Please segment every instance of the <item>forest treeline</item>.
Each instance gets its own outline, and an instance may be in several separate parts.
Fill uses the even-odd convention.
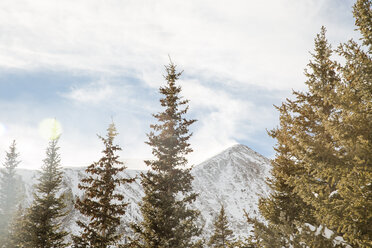
[[[246,215],[247,222],[252,225],[253,231],[243,240],[236,239],[229,225],[224,206],[217,207],[213,233],[209,238],[201,238],[202,227],[198,225],[199,210],[193,208],[192,204],[198,196],[192,189],[193,178],[187,165],[186,155],[192,152],[189,141],[191,135],[189,128],[196,120],[186,118],[189,102],[181,96],[181,87],[176,83],[181,75],[172,62],[166,67],[165,85],[160,88],[162,112],[153,114],[156,122],[150,126],[152,131],[147,134],[147,144],[151,146],[154,159],[145,161],[149,171],[141,173],[140,178],[144,193],[140,206],[142,220],[131,224],[131,232],[125,232],[119,228],[128,206],[125,197],[116,190],[118,186],[132,183],[136,178],[122,178],[120,173],[126,169],[116,153],[122,148],[114,142],[117,132],[115,124],[110,124],[104,137],[99,136],[104,146],[101,159],[88,166],[78,186],[84,193],[82,198],[76,200],[74,207],[83,217],[76,222],[80,229],[79,233],[69,234],[63,229],[62,220],[68,213],[63,195],[57,194],[62,187],[62,171],[58,143],[58,138],[49,141],[31,206],[22,206],[21,186],[16,176],[16,168],[20,163],[15,141],[9,146],[0,175],[0,248],[32,248],[89,247],[93,248],[126,247],[152,248],[227,247],[247,248],[312,247],[353,247],[363,248],[372,247],[372,8],[371,0],[359,0],[354,4],[353,12],[357,29],[361,36],[360,42],[350,40],[334,48],[328,43],[324,26],[316,37],[312,58],[305,71],[307,92],[293,91],[293,99],[286,99],[281,106],[276,106],[280,119],[279,126],[267,133],[276,140],[276,155],[272,162],[272,176],[267,182],[272,190],[269,197],[260,199],[259,208],[262,220]]]

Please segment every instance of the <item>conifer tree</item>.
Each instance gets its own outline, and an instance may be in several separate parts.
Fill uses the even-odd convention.
[[[90,222],[85,222],[81,220],[77,221],[78,226],[82,229],[80,234],[73,237],[74,247],[95,247],[99,248],[118,247],[122,238],[123,234],[118,233],[118,228],[122,217],[125,213],[128,203],[124,202],[124,196],[116,191],[117,187],[123,184],[130,183],[135,180],[131,178],[122,178],[120,175],[126,168],[115,153],[121,150],[120,146],[114,144],[114,139],[117,135],[116,128],[114,123],[110,124],[106,138],[99,136],[105,146],[103,152],[104,156],[99,161],[92,164],[86,169],[87,176],[82,179],[78,187],[84,191],[84,199],[77,199],[75,207],[80,213],[88,218]]]
[[[330,114],[333,108],[326,97],[332,94],[338,78],[335,72],[336,63],[330,60],[332,51],[325,37],[325,27],[315,40],[315,52],[313,56],[314,60],[309,63],[310,70],[305,72],[308,79],[307,83],[310,92],[293,92],[296,97],[295,101],[287,100],[281,107],[277,107],[280,113],[280,127],[268,133],[273,137],[277,139],[278,143],[276,147],[276,157],[272,163],[272,172],[273,178],[269,180],[269,184],[273,191],[269,198],[260,200],[259,206],[261,214],[269,222],[267,227],[256,220],[248,219],[255,227],[255,233],[261,240],[265,247],[270,247],[275,242],[279,245],[286,247],[301,247],[300,243],[305,243],[305,230],[311,231],[304,226],[305,223],[317,227],[322,223],[314,215],[316,207],[312,202],[305,199],[299,194],[297,184],[307,187],[308,193],[317,192],[319,184],[312,187],[302,181],[293,182],[299,178],[312,178],[314,173],[314,164],[310,163],[303,159],[304,154],[308,153],[325,158],[325,149],[320,149],[321,145],[315,147],[311,141],[317,139],[325,145],[330,142],[329,137],[324,135],[324,118]],[[327,176],[327,171],[322,171],[323,178],[318,175],[315,183]]]
[[[46,152],[46,157],[43,162],[42,170],[38,179],[39,183],[35,186],[36,192],[34,195],[34,199],[30,207],[26,211],[22,225],[24,227],[21,233],[26,233],[29,237],[21,243],[20,247],[47,248],[58,248],[67,247],[68,245],[65,241],[68,232],[63,231],[61,226],[63,217],[66,216],[65,206],[62,195],[58,197],[58,192],[61,188],[63,172],[62,173],[60,162],[60,156],[58,152],[59,148],[57,145],[59,138],[56,139],[50,140]]]
[[[342,80],[334,80],[334,84],[312,89],[313,100],[317,97],[323,101],[322,105],[313,112],[314,119],[308,133],[300,132],[297,139],[303,149],[301,153],[297,153],[296,158],[300,160],[306,173],[302,173],[291,177],[289,183],[294,186],[297,193],[302,199],[313,206],[315,210],[314,214],[318,221],[344,239],[348,245],[360,247],[372,247],[372,233],[370,229],[372,222],[372,188],[371,184],[372,176],[372,156],[371,152],[372,144],[372,85],[371,30],[372,16],[371,1],[358,1],[354,6],[354,14],[358,28],[362,35],[362,43],[365,49],[352,40],[340,46],[337,51],[345,60],[346,64],[338,64],[337,69]],[[294,124],[298,126],[305,126],[305,123],[298,118]],[[321,78],[318,84],[314,81],[311,85],[325,84],[326,80]]]
[[[27,213],[25,209],[20,205],[19,205],[17,210],[10,224],[9,231],[9,235],[5,242],[5,246],[1,248],[23,248],[29,247],[30,242],[31,238],[31,233],[29,233],[27,227],[28,229]]]
[[[338,160],[316,161],[319,171],[323,167],[335,169],[329,171],[328,178],[334,185],[331,191],[325,191],[325,197],[318,197],[324,201],[315,201],[319,220],[322,219],[327,227],[341,235],[345,241],[354,247],[372,247],[372,234],[371,230],[372,222],[372,145],[372,39],[372,1],[358,0],[354,6],[355,23],[362,36],[360,45],[352,40],[342,45],[336,50],[339,55],[345,59],[345,63],[338,65],[338,70],[342,79],[336,87],[337,94],[331,95],[330,100],[335,106],[337,110],[332,113],[324,125],[327,132],[332,139],[332,152]]]
[[[229,223],[227,217],[225,213],[225,210],[223,205],[221,205],[221,208],[219,214],[216,218],[214,222],[214,233],[211,237],[209,241],[209,246],[211,247],[220,248],[224,248],[229,247],[229,245],[233,243],[233,232],[229,227]]]
[[[372,174],[371,162],[372,126],[372,86],[371,33],[372,13],[370,1],[358,0],[354,6],[354,14],[358,28],[362,35],[363,47],[352,41],[343,44],[336,50],[340,56],[345,58],[345,64],[337,64],[330,59],[332,51],[325,38],[325,28],[315,41],[314,60],[309,63],[310,70],[306,72],[308,93],[294,92],[296,101],[289,100],[280,107],[280,126],[269,134],[279,142],[276,148],[277,155],[273,163],[271,186],[274,192],[269,199],[261,199],[260,204],[260,211],[268,222],[268,227],[251,218],[250,221],[255,224],[255,233],[263,247],[273,247],[268,245],[270,237],[274,237],[281,247],[343,247],[347,245],[354,247],[368,247],[372,245],[370,227],[372,223],[372,188],[371,184]],[[326,227],[334,233],[329,240],[324,238]],[[340,235],[344,241],[339,243],[332,239]],[[292,229],[285,226],[285,219],[292,225]],[[291,219],[292,212],[296,218]]]
[[[175,85],[181,74],[176,71],[176,66],[171,62],[166,68],[166,85],[160,88],[160,93],[164,96],[160,100],[161,106],[165,108],[164,111],[153,115],[159,122],[150,126],[153,130],[148,135],[148,143],[152,148],[152,153],[156,159],[144,161],[150,168],[149,172],[141,174],[142,180],[142,184],[145,195],[142,200],[141,207],[141,212],[143,217],[143,221],[133,227],[138,236],[136,247],[151,248],[181,248],[192,247],[197,244],[193,241],[200,233],[200,228],[197,227],[196,220],[199,215],[199,211],[191,208],[190,204],[195,201],[197,195],[192,192],[192,182],[193,178],[190,172],[191,168],[184,168],[187,164],[186,155],[192,152],[189,142],[191,135],[188,128],[196,120],[189,120],[184,117],[188,110],[187,101],[179,95],[182,87]]]
[[[16,177],[16,168],[20,162],[18,158],[19,154],[16,150],[16,143],[17,142],[13,141],[9,148],[9,150],[6,154],[5,163],[3,164],[4,168],[1,168],[0,173],[0,247],[5,241],[8,235],[8,231],[10,223],[17,208],[17,205],[20,199],[20,191],[19,182]]]

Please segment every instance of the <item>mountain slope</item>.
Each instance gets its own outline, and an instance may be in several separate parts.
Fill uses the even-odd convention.
[[[192,173],[194,177],[193,186],[195,192],[200,194],[193,206],[201,211],[201,215],[200,224],[204,226],[204,236],[208,237],[213,230],[213,221],[219,210],[222,203],[225,207],[225,210],[234,231],[237,236],[247,236],[249,229],[244,217],[244,209],[253,216],[258,216],[258,210],[257,205],[259,196],[268,196],[269,189],[265,182],[265,178],[269,176],[270,165],[269,160],[244,145],[236,145],[229,148],[192,169]],[[84,175],[84,168],[64,168],[64,172],[63,187],[60,193],[66,195],[66,202],[69,207],[70,213],[66,218],[63,225],[72,233],[77,233],[78,231],[75,221],[82,218],[79,214],[73,207],[73,201],[78,197],[84,197],[82,193],[77,186],[80,180]],[[133,184],[123,186],[118,189],[125,197],[126,201],[130,202],[126,215],[122,224],[123,231],[129,231],[129,223],[134,222],[141,219],[138,203],[142,200],[143,193],[139,178],[141,171],[135,170],[126,170],[123,175],[125,177],[139,177]],[[33,190],[32,185],[37,183],[37,172],[28,170],[19,170],[18,172],[25,184],[25,207],[31,203]]]
[[[270,164],[269,160],[246,146],[242,145],[235,145],[199,165],[193,169],[194,180],[193,184],[194,190],[200,194],[195,204],[201,212],[204,220],[207,233],[213,230],[213,222],[214,218],[218,213],[221,204],[223,204],[234,233],[240,236],[247,236],[249,228],[244,217],[244,209],[251,215],[258,217],[258,210],[257,206],[259,196],[268,196],[269,189],[265,182],[265,178],[269,176]]]

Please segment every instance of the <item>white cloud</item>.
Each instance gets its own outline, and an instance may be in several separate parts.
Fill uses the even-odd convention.
[[[99,142],[93,131],[91,135],[86,135],[86,129],[90,130],[91,127],[81,126],[73,119],[68,119],[69,117],[66,113],[62,113],[61,109],[55,109],[55,113],[59,113],[57,117],[48,115],[49,110],[46,111],[45,106],[41,106],[33,102],[21,103],[7,103],[0,100],[0,112],[3,117],[1,122],[7,127],[0,140],[0,161],[4,162],[4,155],[12,141],[16,140],[21,162],[20,167],[30,169],[40,168],[45,157],[45,152],[48,142],[40,133],[39,124],[46,118],[56,118],[61,123],[63,130],[60,141],[62,165],[70,165],[81,166],[93,162],[93,159],[97,158],[101,149]],[[64,111],[70,111],[68,108]],[[60,118],[63,115],[65,119]]]
[[[8,148],[13,140],[16,140],[17,145],[17,149],[20,154],[21,165],[19,166],[26,168],[31,168],[40,167],[42,164],[42,159],[43,151],[45,151],[45,147],[43,147],[44,140],[40,136],[37,127],[31,127],[27,125],[20,125],[16,123],[10,123],[9,128],[5,134],[1,136],[0,149],[1,155],[0,157],[2,162],[4,162],[5,152],[9,150]]]
[[[313,1],[282,0],[260,1],[174,1],[166,0],[158,1],[128,0],[124,1],[74,0],[59,1],[43,0],[23,0],[19,1],[3,0],[0,4],[0,51],[0,66],[7,68],[20,68],[27,69],[44,68],[81,70],[105,73],[127,73],[133,71],[147,79],[154,74],[159,75],[162,69],[161,64],[166,62],[168,53],[188,72],[223,81],[231,80],[237,83],[259,85],[263,87],[288,89],[302,87],[303,71],[309,57],[307,51],[312,49],[313,38],[323,24],[329,26],[329,36],[333,42],[338,43],[352,36],[353,27],[345,22],[346,10],[350,12],[351,0],[341,5],[336,1],[317,0]],[[153,78],[146,81],[151,85],[159,85]]]
[[[66,120],[60,122],[64,129],[59,142],[61,158],[61,164],[64,166],[87,166],[95,161],[98,161],[102,154],[103,145],[102,141],[98,139],[97,134],[105,136],[106,131],[106,127],[110,120],[99,119],[90,126],[84,125],[85,121],[79,120]],[[29,169],[39,169],[42,165],[48,143],[40,134],[38,126],[38,122],[43,120],[35,116],[35,121],[31,122],[26,121],[32,117],[20,120],[6,120],[6,131],[1,135],[0,144],[0,163],[4,162],[5,153],[8,149],[12,141],[16,139],[17,149],[20,154],[21,163],[18,167]],[[138,168],[143,169],[144,165],[140,163],[141,159],[151,156],[148,146],[144,144],[145,135],[142,124],[135,120],[136,124],[126,122],[119,118],[116,122],[119,134],[115,142],[123,148],[123,151],[118,153],[121,158],[128,161],[127,166],[132,169]]]
[[[0,69],[17,69],[33,71],[76,71],[94,75],[102,80],[84,85],[77,83],[64,97],[78,104],[76,111],[61,108],[57,110],[66,124],[61,144],[66,163],[72,165],[92,162],[99,156],[100,144],[94,134],[104,129],[102,122],[108,121],[112,113],[121,131],[120,142],[123,146],[123,156],[132,158],[147,157],[150,153],[149,147],[144,144],[149,123],[143,116],[158,110],[153,101],[137,95],[136,90],[147,88],[143,85],[133,86],[111,80],[123,76],[141,80],[154,91],[163,83],[163,64],[168,62],[168,53],[184,72],[181,83],[185,97],[191,100],[191,113],[199,120],[195,125],[192,142],[195,152],[189,159],[196,164],[241,139],[250,141],[255,133],[276,124],[276,111],[259,103],[259,96],[246,98],[228,90],[232,88],[244,93],[255,87],[281,91],[282,95],[288,95],[291,88],[300,89],[304,87],[303,70],[311,56],[306,52],[313,49],[313,40],[321,25],[327,25],[329,40],[335,45],[354,36],[350,7],[354,1],[318,0],[279,0],[261,1],[193,0],[183,1],[165,0],[155,1],[133,0],[67,0],[63,1],[49,0],[1,0],[0,5]],[[54,111],[44,109],[37,111],[38,105],[27,106],[22,105],[3,107],[1,113],[7,117],[7,126],[12,126],[12,131],[7,131],[0,141],[0,149],[5,150],[12,138],[16,138],[22,146],[21,152],[26,164],[42,160],[45,145],[35,130],[36,118],[41,119]],[[96,112],[93,108],[102,105],[109,111]],[[27,119],[16,121],[19,116]]]
[[[112,86],[103,82],[99,82],[97,83],[92,83],[87,86],[83,87],[75,87],[68,93],[64,95],[66,97],[76,102],[93,104],[97,104],[108,100],[113,96],[114,92],[114,90]]]
[[[192,113],[198,121],[195,125],[194,135],[191,142],[195,151],[190,157],[191,163],[200,163],[205,159],[214,155],[229,146],[237,143],[237,140],[249,140],[251,135],[266,128],[271,128],[276,121],[275,110],[270,107],[257,105],[252,99],[248,100],[243,97],[227,93],[225,90],[219,90],[204,86],[196,80],[180,80],[183,90],[182,95],[191,100],[190,104]]]

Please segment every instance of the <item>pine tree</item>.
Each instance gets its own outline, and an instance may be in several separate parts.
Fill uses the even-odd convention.
[[[333,139],[332,145],[334,154],[339,159],[335,162],[327,161],[317,164],[336,169],[329,172],[329,179],[335,185],[331,193],[327,192],[322,202],[316,206],[320,214],[318,218],[323,220],[328,228],[334,230],[339,234],[353,247],[372,247],[372,233],[371,229],[372,223],[372,152],[372,56],[372,1],[358,0],[354,6],[354,15],[358,29],[362,36],[362,45],[358,45],[353,39],[337,48],[338,54],[345,59],[345,63],[338,66],[338,70],[342,79],[337,86],[337,94],[332,97],[330,101],[335,105],[337,110],[330,116],[329,121],[324,123],[326,130]],[[337,167],[332,166],[336,163]]]
[[[372,13],[370,1],[360,0],[354,5],[354,14],[358,28],[362,35],[362,47],[352,40],[340,46],[336,51],[346,62],[342,65],[331,60],[332,51],[325,38],[325,29],[316,37],[314,59],[309,63],[309,71],[306,70],[308,93],[294,92],[297,100],[284,102],[280,108],[280,127],[270,132],[271,137],[277,138],[276,157],[273,163],[272,178],[270,185],[274,191],[270,198],[260,200],[260,211],[268,222],[267,226],[255,220],[249,219],[255,226],[255,233],[263,247],[272,247],[269,241],[274,237],[277,246],[290,247],[343,247],[347,245],[354,247],[370,247],[372,243],[370,227],[372,223],[372,170],[371,166],[372,156],[372,84],[371,33]],[[325,229],[330,229],[333,233],[330,239],[324,238]],[[339,243],[333,239],[340,235],[344,241]]]
[[[368,50],[367,54],[371,55],[372,53],[372,10],[371,8],[372,4],[370,0],[357,0],[354,6],[353,7],[353,12],[355,20],[355,23],[362,36],[361,41],[362,39],[362,43]],[[370,83],[372,81],[369,81],[369,85]]]
[[[83,200],[77,199],[75,207],[83,215],[89,218],[88,224],[81,220],[77,221],[78,226],[82,228],[82,232],[77,236],[73,237],[74,243],[74,247],[90,247],[105,248],[114,246],[118,246],[123,235],[117,232],[122,217],[125,213],[128,203],[124,202],[124,196],[117,191],[117,187],[123,184],[130,183],[135,180],[131,178],[122,178],[119,173],[123,172],[126,168],[115,153],[122,149],[113,143],[117,134],[115,124],[110,124],[106,138],[99,136],[105,146],[103,152],[104,156],[99,161],[92,164],[86,169],[87,177],[83,178],[78,187],[85,192]]]
[[[255,227],[255,233],[259,238],[264,247],[273,247],[274,242],[281,246],[288,247],[301,247],[308,235],[305,231],[311,232],[304,223],[317,227],[323,222],[315,216],[316,205],[314,201],[320,200],[313,195],[320,195],[320,184],[330,188],[326,181],[328,170],[322,170],[314,177],[314,163],[309,163],[310,156],[305,159],[306,155],[312,156],[313,160],[320,159],[333,159],[324,147],[331,142],[329,136],[325,135],[323,123],[334,109],[326,98],[333,94],[334,86],[339,80],[335,72],[336,63],[331,60],[332,51],[325,37],[325,27],[315,40],[315,52],[313,56],[314,60],[309,63],[310,70],[305,72],[308,79],[307,83],[310,92],[293,92],[296,97],[295,101],[287,100],[281,107],[277,107],[280,113],[280,127],[268,133],[279,142],[275,148],[276,156],[272,163],[272,172],[273,178],[269,180],[269,184],[273,191],[269,198],[260,200],[259,207],[261,213],[268,222],[268,227],[255,220],[247,218]],[[305,198],[299,191],[298,185],[304,186],[300,191],[310,195],[311,199]],[[305,183],[311,177],[313,181]],[[323,239],[321,235],[318,239]]]
[[[229,245],[233,243],[233,232],[229,227],[229,223],[227,217],[225,213],[225,210],[223,205],[221,205],[221,208],[219,214],[216,218],[214,222],[214,233],[211,237],[209,241],[209,245],[210,247],[223,248],[229,247]]]
[[[302,173],[292,177],[289,182],[294,186],[297,193],[302,199],[315,208],[314,214],[318,221],[341,237],[351,246],[364,247],[372,247],[372,233],[370,229],[372,222],[372,187],[371,183],[372,177],[372,131],[372,89],[371,24],[372,10],[370,1],[358,1],[354,6],[354,15],[359,29],[362,35],[362,44],[366,45],[365,49],[352,40],[340,46],[337,50],[338,54],[344,58],[346,63],[337,67],[341,80],[334,80],[332,85],[329,81],[327,87],[317,85],[327,82],[323,77],[320,81],[310,82],[312,96],[315,100],[319,99],[324,103],[314,110],[312,124],[307,133],[298,134],[298,141],[304,149],[295,157],[301,161],[303,167],[307,173]],[[305,127],[305,123],[298,119],[294,125]]]
[[[188,127],[196,120],[189,120],[183,117],[188,111],[187,100],[180,97],[181,87],[176,85],[181,73],[176,72],[176,66],[171,62],[166,68],[167,73],[165,77],[167,83],[164,87],[160,87],[160,92],[164,97],[160,99],[161,106],[165,108],[164,111],[153,115],[160,123],[149,126],[154,130],[148,134],[149,142],[145,142],[152,147],[152,153],[157,159],[145,161],[151,170],[141,175],[142,179],[142,184],[145,195],[142,200],[141,207],[141,212],[143,217],[143,221],[133,227],[138,236],[136,247],[153,248],[183,248],[195,246],[194,240],[200,233],[201,229],[196,226],[196,220],[199,215],[199,211],[192,209],[190,204],[195,201],[197,195],[192,192],[192,182],[193,178],[190,172],[191,168],[184,168],[187,164],[187,160],[185,156],[192,151],[188,142],[191,136],[189,133]]]
[[[22,243],[19,247],[50,248],[56,248],[67,247],[68,245],[65,241],[68,232],[63,231],[61,226],[63,217],[66,216],[65,207],[63,196],[58,196],[58,192],[61,188],[63,172],[62,173],[60,162],[60,156],[58,152],[59,148],[57,145],[59,138],[50,141],[46,151],[46,157],[43,162],[42,170],[38,179],[39,183],[35,186],[36,192],[34,195],[34,199],[30,207],[26,211],[23,224],[24,228],[21,232],[29,234],[29,238]]]
[[[6,152],[6,156],[4,166],[0,171],[0,247],[2,247],[8,235],[9,226],[20,199],[20,192],[19,181],[16,177],[16,168],[20,162],[18,158],[20,154],[16,152],[16,143],[14,140],[9,148],[9,152]]]
[[[5,240],[5,244],[4,248],[25,248],[29,247],[30,242],[31,238],[31,234],[32,233],[28,232],[28,228],[27,213],[25,209],[23,209],[21,205],[19,205],[15,215],[14,215],[9,228],[9,235],[6,241]]]

